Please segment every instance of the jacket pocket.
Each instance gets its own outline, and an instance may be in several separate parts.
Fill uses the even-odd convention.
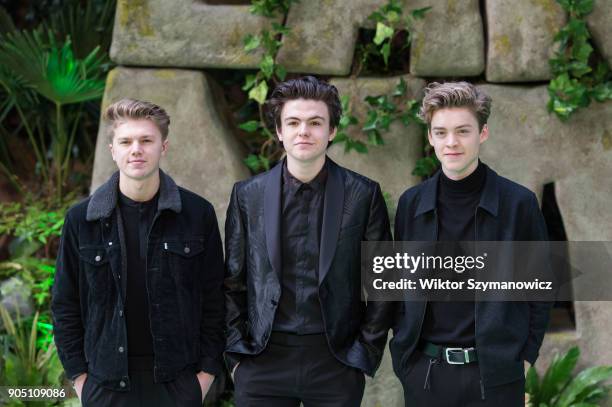
[[[203,264],[204,244],[203,239],[186,239],[182,240],[169,240],[162,243],[163,249],[167,256],[169,271],[176,283],[184,287],[196,288],[193,286],[198,280],[197,275],[205,265]]]
[[[90,303],[92,301],[97,304],[101,304],[105,303],[107,297],[112,287],[113,282],[110,267],[108,254],[104,246],[84,246],[79,249],[79,255],[89,290]]]

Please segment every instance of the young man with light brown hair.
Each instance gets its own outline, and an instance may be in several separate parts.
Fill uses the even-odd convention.
[[[159,168],[160,159],[167,153],[170,118],[163,108],[152,103],[129,99],[123,99],[110,105],[104,112],[104,118],[109,124],[109,148],[118,170],[88,198],[71,208],[67,213],[60,243],[52,302],[55,339],[60,359],[84,406],[200,406],[215,376],[223,372],[222,357],[224,342],[223,259],[222,246],[214,210],[208,201],[179,186]]]
[[[524,406],[524,361],[535,363],[548,321],[551,302],[487,302],[473,301],[418,301],[402,303],[396,318],[393,338],[390,345],[394,369],[403,386],[406,406]],[[490,137],[487,122],[491,109],[491,99],[479,88],[467,82],[432,83],[427,89],[422,103],[421,116],[428,126],[428,140],[441,164],[441,170],[422,183],[405,191],[398,204],[395,225],[395,241],[535,241],[547,239],[546,226],[535,195],[527,189],[499,175],[479,160],[480,145]]]

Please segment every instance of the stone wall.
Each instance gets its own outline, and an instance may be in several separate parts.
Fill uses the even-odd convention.
[[[612,185],[607,176],[612,173],[612,103],[595,103],[563,124],[546,110],[547,95],[546,82],[550,77],[548,58],[553,54],[552,37],[568,18],[554,0],[403,0],[404,9],[432,6],[432,10],[415,26],[406,81],[409,96],[418,98],[428,81],[461,78],[476,81],[494,98],[489,137],[483,148],[482,159],[501,174],[527,186],[541,198],[543,185],[555,181],[556,195],[569,240],[612,240],[612,213],[608,207],[612,192]],[[269,26],[273,20],[252,16],[245,5],[211,5],[199,0],[118,0],[111,56],[119,66],[108,75],[104,106],[121,97],[145,98],[166,107],[171,116],[170,151],[161,165],[181,184],[213,201],[222,226],[232,184],[250,175],[243,162],[246,153],[237,140],[234,128],[219,114],[224,102],[216,93],[206,69],[256,69],[260,55],[243,53],[243,36]],[[293,32],[284,38],[276,60],[290,72],[326,75],[353,102],[355,115],[364,118],[363,96],[386,93],[394,87],[399,78],[349,78],[359,29],[373,27],[366,17],[386,1],[378,0],[311,0],[292,4],[286,22]],[[333,159],[380,182],[394,204],[402,191],[421,181],[410,173],[424,146],[417,128],[393,124],[382,148],[371,147],[369,154],[345,153],[341,147],[330,148]],[[583,351],[581,365],[612,363],[612,350],[608,345],[612,307],[605,302],[575,303],[577,329],[547,335],[538,366],[542,369],[554,352],[578,343]],[[403,406],[401,387],[391,371],[388,352],[378,376],[367,384],[363,406]],[[612,66],[612,1],[595,0],[595,10],[587,21],[598,50]],[[106,128],[101,124],[97,146],[92,188],[102,183],[115,168],[107,151]],[[363,137],[358,130],[350,131],[354,137]]]

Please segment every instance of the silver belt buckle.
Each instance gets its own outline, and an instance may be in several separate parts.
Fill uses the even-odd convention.
[[[452,352],[464,352],[466,356],[467,356],[467,350],[466,350],[462,348],[446,348],[445,351],[445,358],[447,363],[450,364],[461,365],[467,363],[465,362],[455,362],[450,360],[449,357],[449,353]],[[465,358],[468,359],[467,357]]]

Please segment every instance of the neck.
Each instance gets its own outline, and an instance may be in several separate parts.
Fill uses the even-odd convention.
[[[473,173],[476,169],[478,166],[478,159],[475,159],[463,172],[459,173],[450,171],[447,171],[443,166],[442,170],[445,176],[450,179],[454,181],[458,181],[463,179],[467,177]]]
[[[290,174],[297,179],[303,183],[307,183],[314,179],[324,166],[326,158],[325,154],[321,155],[321,156],[310,162],[306,162],[298,161],[293,159],[289,156],[287,156],[287,168]]]
[[[132,200],[138,202],[145,202],[151,200],[159,190],[160,182],[159,170],[145,179],[137,180],[129,178],[120,173],[119,188],[122,194],[123,194]]]

